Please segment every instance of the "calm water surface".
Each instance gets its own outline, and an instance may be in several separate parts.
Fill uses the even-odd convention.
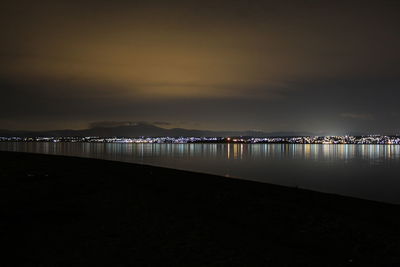
[[[390,145],[298,145],[276,144],[135,144],[71,143],[22,143],[0,142],[0,150],[28,152],[96,158],[153,165],[221,175],[229,177],[240,178],[303,188],[400,204],[400,146]]]

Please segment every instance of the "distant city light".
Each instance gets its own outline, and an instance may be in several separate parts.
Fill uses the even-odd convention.
[[[240,143],[247,143],[251,144],[264,143],[298,144],[375,144],[396,145],[400,145],[400,136],[382,136],[378,135],[358,136],[349,136],[311,136],[277,137],[138,137],[134,138],[122,137],[100,137],[96,136],[80,137],[0,137],[0,142],[77,142],[100,143],[118,143],[153,144],[160,144],[167,143],[174,144],[197,143],[225,143],[229,142]]]

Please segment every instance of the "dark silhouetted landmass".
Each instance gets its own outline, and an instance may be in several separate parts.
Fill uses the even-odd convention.
[[[3,266],[188,266],[400,266],[400,206],[379,203],[285,187],[162,168],[98,160],[6,152],[0,152],[0,233],[3,246],[2,253]]]
[[[269,133],[258,131],[214,131],[198,130],[178,128],[167,129],[146,123],[137,123],[134,125],[126,125],[111,127],[96,127],[80,130],[65,130],[43,131],[18,131],[0,130],[0,136],[7,137],[15,136],[22,137],[35,137],[39,136],[46,137],[56,137],[71,136],[82,137],[89,136],[112,137],[135,137],[146,136],[157,137],[164,136],[177,137],[182,136],[205,137],[216,137],[239,136],[251,136],[255,137],[274,136],[307,136],[312,135],[311,133],[301,132],[275,132]]]

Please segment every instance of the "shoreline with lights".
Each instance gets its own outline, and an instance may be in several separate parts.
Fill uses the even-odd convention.
[[[123,137],[99,137],[95,136],[81,137],[0,137],[0,142],[52,142],[56,143],[60,142],[71,143],[79,142],[96,143],[125,143],[148,144],[173,144],[208,143],[230,143],[253,144],[370,144],[393,145],[400,145],[400,136],[391,136],[369,135],[367,136],[304,136],[282,137],[199,137],[137,137],[133,138]]]

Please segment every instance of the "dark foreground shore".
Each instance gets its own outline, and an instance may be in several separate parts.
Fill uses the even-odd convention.
[[[400,206],[378,203],[290,188],[168,169],[99,160],[5,152],[0,152],[0,233],[2,245],[7,248],[2,249],[1,266],[120,266],[128,265],[141,266],[375,266],[400,266]]]

